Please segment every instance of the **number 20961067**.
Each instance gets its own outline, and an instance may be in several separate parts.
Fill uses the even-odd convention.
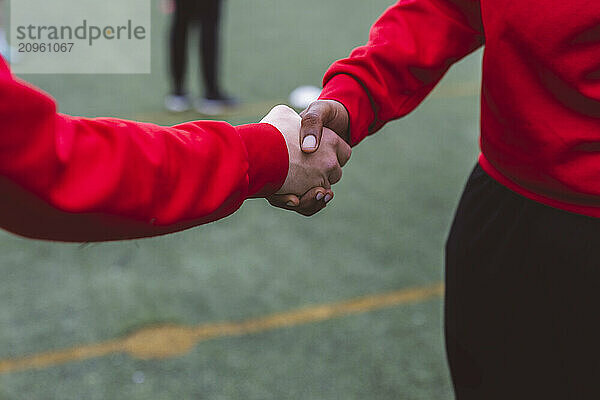
[[[16,46],[19,53],[69,53],[73,50],[74,43],[20,43]]]

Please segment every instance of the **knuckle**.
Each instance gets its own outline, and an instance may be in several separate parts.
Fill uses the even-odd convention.
[[[341,180],[343,172],[342,171],[341,167],[338,167],[331,171],[329,178],[330,182],[332,185],[337,183]]]
[[[321,115],[317,112],[312,110],[308,110],[304,115],[302,119],[303,123],[307,124],[308,125],[316,125],[320,124],[321,120]]]
[[[320,114],[322,110],[322,103],[324,103],[320,100],[316,100],[318,101],[314,101],[311,103],[309,105],[306,109],[302,111],[301,115],[303,116],[310,113],[315,114]]]
[[[335,171],[340,168],[339,163],[338,163],[336,158],[334,156],[333,158],[329,158],[325,163],[325,168],[328,173],[331,173]]]
[[[280,111],[288,111],[289,107],[283,104],[277,104],[273,109],[273,110]]]
[[[342,158],[340,161],[341,166],[343,166],[350,160],[352,153],[352,151],[350,147],[346,145],[347,146],[346,150],[342,153]]]
[[[312,209],[302,210],[300,213],[305,216],[308,217],[309,217],[315,214],[318,210],[313,209],[311,208]]]
[[[280,104],[275,106],[272,110],[272,112],[278,115],[284,116],[287,115],[295,115],[296,113],[289,107],[286,105]]]

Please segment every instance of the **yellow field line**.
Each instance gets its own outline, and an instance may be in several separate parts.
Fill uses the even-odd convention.
[[[161,359],[185,354],[199,342],[220,337],[237,336],[327,320],[334,318],[363,313],[383,308],[422,301],[442,295],[444,288],[442,282],[436,284],[362,297],[342,302],[312,306],[239,322],[226,322],[212,323],[196,326],[164,325],[145,328],[123,338],[93,344],[77,346],[72,348],[41,353],[19,358],[0,360],[0,373],[5,373],[44,368],[67,363],[105,356],[116,353],[126,353],[139,359]]]

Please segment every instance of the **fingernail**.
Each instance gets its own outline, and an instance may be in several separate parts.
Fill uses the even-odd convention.
[[[306,136],[303,141],[302,146],[303,149],[312,149],[316,147],[317,141],[315,136],[311,135],[307,136]]]
[[[285,204],[290,207],[295,207],[295,203],[293,201],[289,201]]]
[[[332,196],[329,194],[328,193],[325,197],[324,202],[327,203],[332,199]]]
[[[322,192],[318,192],[316,196],[316,200],[318,201],[322,199],[323,199],[324,195]]]

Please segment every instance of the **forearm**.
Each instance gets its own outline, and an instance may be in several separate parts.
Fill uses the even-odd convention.
[[[72,117],[56,113],[53,100],[29,85],[4,76],[0,89],[2,132],[0,136],[0,173],[3,177],[5,204],[0,225],[14,232],[32,237],[74,241],[113,240],[161,234],[216,220],[234,212],[246,198],[274,193],[286,178],[288,164],[286,143],[280,133],[270,125],[263,124],[235,127],[223,122],[203,121],[167,127],[114,119],[89,119]],[[33,208],[31,214],[25,212],[21,219],[15,218],[15,207],[19,209]],[[27,216],[37,214],[37,222]],[[36,198],[41,200],[47,207],[43,207]]]
[[[354,50],[349,58],[334,63],[324,77],[324,89],[320,98],[339,101],[347,108],[350,118],[350,143],[354,145],[378,130],[387,122],[405,115],[414,109],[434,87],[451,65],[483,44],[484,39],[478,0],[415,0],[399,2],[388,9],[372,27],[368,44]]]

